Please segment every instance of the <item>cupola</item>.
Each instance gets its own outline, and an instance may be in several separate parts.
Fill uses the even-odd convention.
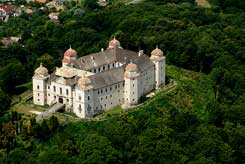
[[[124,77],[128,78],[132,78],[137,77],[139,76],[138,65],[132,62],[132,61],[126,66],[125,70]]]
[[[108,49],[109,48],[119,47],[120,49],[120,43],[114,36],[113,41],[112,39],[109,43]]]
[[[66,51],[64,54],[64,57],[62,61],[64,67],[65,66],[72,66],[72,64],[76,61],[77,57],[77,53],[76,50],[72,49],[70,45],[70,48],[67,50]]]
[[[151,53],[151,55],[158,56],[163,56],[163,51],[162,50],[158,48],[158,46],[156,46],[156,47]]]
[[[77,55],[77,54],[76,50],[72,49],[70,45],[70,48],[67,50],[66,51],[64,54],[64,58],[65,56],[70,57],[76,57]]]
[[[44,68],[41,62],[40,65],[35,71],[35,75],[40,76],[48,76],[48,70],[45,66]]]
[[[161,60],[163,56],[163,54],[164,54],[162,50],[158,48],[158,46],[156,46],[156,47],[151,53],[151,57],[150,58],[153,62],[157,62]]]

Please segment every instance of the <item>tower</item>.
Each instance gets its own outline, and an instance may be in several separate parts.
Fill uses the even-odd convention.
[[[131,61],[126,67],[124,75],[124,79],[125,83],[124,88],[124,106],[126,107],[130,107],[132,105],[138,104],[139,100],[139,93],[140,83],[139,78],[140,74],[138,70],[138,66]]]
[[[35,73],[32,79],[33,79],[33,103],[39,105],[45,105],[47,101],[46,88],[46,82],[49,77],[48,69],[42,66],[42,62],[39,67],[35,70]]]
[[[71,47],[64,53],[64,57],[62,61],[62,66],[68,66],[73,67],[73,65],[77,58],[77,52],[73,49]]]
[[[151,58],[150,56],[151,61],[155,64],[155,84],[157,89],[160,88],[160,87],[165,85],[165,56],[163,56],[163,51],[157,47],[156,46],[156,50],[155,48],[151,53]]]
[[[93,103],[94,97],[93,92],[93,88],[91,84],[91,80],[87,77],[83,76],[84,77],[79,78],[78,83],[76,87],[75,94],[75,102],[73,111],[75,112],[78,117],[83,118],[88,118],[93,116],[94,114],[94,101]]]

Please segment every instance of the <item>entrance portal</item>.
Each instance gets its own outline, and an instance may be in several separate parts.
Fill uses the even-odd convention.
[[[59,98],[58,101],[59,103],[63,104],[63,98]]]

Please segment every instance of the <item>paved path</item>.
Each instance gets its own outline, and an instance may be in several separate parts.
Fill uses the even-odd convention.
[[[55,104],[49,108],[48,109],[47,111],[43,112],[36,117],[36,120],[37,122],[40,121],[45,118],[56,112],[60,109],[64,107],[64,104],[57,103]]]

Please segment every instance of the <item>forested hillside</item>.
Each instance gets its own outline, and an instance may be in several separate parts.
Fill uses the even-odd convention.
[[[151,102],[140,109],[133,112],[126,112],[117,117],[100,122],[78,122],[53,127],[47,123],[36,125],[27,132],[15,135],[14,131],[18,117],[11,117],[7,119],[1,119],[0,163],[58,163],[177,163],[243,163],[245,133],[244,125],[245,121],[245,63],[245,11],[245,0],[209,0],[210,8],[202,8],[197,6],[193,0],[149,0],[133,5],[117,4],[114,0],[106,7],[100,7],[94,3],[89,3],[85,0],[84,6],[69,5],[69,9],[59,14],[60,24],[55,23],[48,19],[48,14],[53,11],[37,9],[31,14],[23,14],[19,17],[11,17],[7,23],[0,22],[0,37],[21,36],[21,43],[0,48],[0,114],[2,115],[9,109],[11,96],[16,93],[16,86],[31,80],[35,68],[42,62],[51,72],[55,66],[60,66],[63,53],[70,45],[82,56],[106,48],[109,39],[115,36],[120,41],[123,48],[134,50],[143,49],[147,55],[157,45],[164,50],[168,65],[176,65],[167,67],[167,76],[179,82],[176,89],[168,94],[160,94]],[[177,67],[188,69],[193,71],[184,70]]]

